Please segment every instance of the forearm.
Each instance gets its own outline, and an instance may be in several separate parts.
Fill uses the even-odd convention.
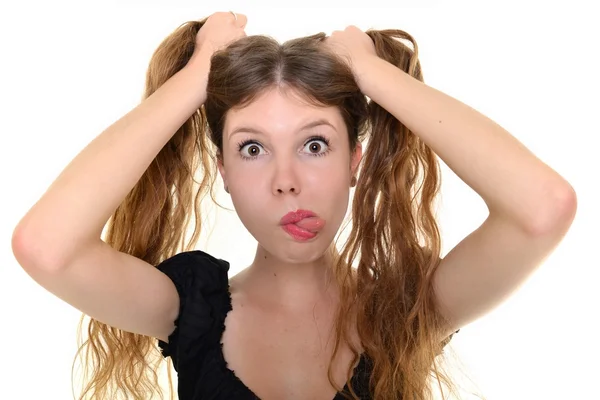
[[[570,187],[564,179],[540,160],[515,138],[500,126],[475,110],[445,94],[420,82],[382,59],[376,58],[364,63],[361,78],[361,89],[365,94],[392,114],[427,144],[460,178],[483,198],[490,212],[508,217],[522,224],[528,229],[536,229],[542,224],[549,224],[551,219],[558,217],[557,208],[562,206],[570,192]]]
[[[103,228],[114,211],[137,182],[159,152],[181,126],[203,103],[206,95],[203,82],[208,74],[208,63],[197,61],[197,65],[189,65],[176,74],[139,105],[109,127],[86,146],[66,167],[41,198],[29,211],[20,222],[15,231],[31,252],[35,253],[35,259],[42,263],[57,263],[90,239],[99,239]]]

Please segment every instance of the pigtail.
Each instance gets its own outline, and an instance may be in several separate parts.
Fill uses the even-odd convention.
[[[206,121],[204,111],[200,109],[191,116],[162,149],[137,183],[116,210],[109,221],[104,240],[115,249],[142,259],[154,266],[181,251],[191,250],[198,239],[201,227],[200,204],[214,182],[210,161],[210,147],[205,134]],[[130,398],[138,400],[153,398],[155,393],[162,399],[157,372],[162,360],[158,352],[155,339],[119,330],[90,318],[87,332],[89,338],[81,345],[81,331],[85,316],[83,314],[79,326],[79,349],[77,356],[83,356],[84,374],[84,386],[80,399],[101,399]],[[146,75],[146,86],[143,98],[147,98],[187,64],[194,50],[196,35],[204,22],[193,21],[182,25],[163,41],[152,56]],[[195,229],[189,242],[185,245],[186,233],[193,211],[195,218]],[[199,169],[203,173],[201,182],[195,182],[194,175]],[[171,371],[169,367],[169,383],[172,399],[173,393]]]
[[[432,398],[429,378],[433,367],[435,379],[451,387],[449,379],[437,371],[436,358],[444,347],[439,336],[446,326],[434,301],[432,278],[440,258],[441,240],[433,209],[435,198],[439,191],[439,165],[435,154],[423,141],[377,103],[370,101],[368,107],[369,143],[363,157],[360,175],[353,200],[352,215],[352,228],[337,271],[357,263],[356,281],[353,289],[342,289],[341,315],[349,315],[352,307],[356,307],[357,323],[361,343],[373,364],[370,389],[376,399],[389,400],[401,398],[423,400]],[[416,42],[408,33],[398,30],[367,31],[373,41],[378,56],[394,65],[417,80],[423,81]]]

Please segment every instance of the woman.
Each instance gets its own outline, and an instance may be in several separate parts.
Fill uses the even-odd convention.
[[[339,399],[344,398],[431,399],[430,374],[440,383],[452,385],[438,367],[438,356],[453,333],[495,307],[527,278],[563,237],[575,215],[576,197],[570,185],[496,124],[461,103],[423,84],[417,50],[412,37],[400,31],[361,31],[356,28],[290,41],[281,46],[267,37],[245,37],[246,16],[218,12],[204,21],[182,25],[159,46],[148,69],[146,99],[89,144],[71,163],[14,230],[13,251],[22,266],[39,284],[91,317],[87,350],[93,374],[82,395],[105,399],[126,393],[142,400],[159,391],[155,371],[160,363],[151,357],[158,348],[175,362],[179,399]],[[215,164],[242,222],[259,243],[251,266],[228,280],[228,263],[193,248],[200,230],[199,202],[214,182]],[[439,187],[437,155],[488,204],[489,218],[444,257],[440,259],[440,239],[432,208]],[[352,208],[353,229],[340,254],[334,241],[348,207],[350,187],[356,187]],[[194,210],[196,231],[185,247],[185,229]],[[192,185],[197,168],[204,174],[198,189]],[[104,242],[100,237],[107,220],[110,225]],[[396,39],[413,41],[413,51]],[[370,140],[363,154],[362,139]]]

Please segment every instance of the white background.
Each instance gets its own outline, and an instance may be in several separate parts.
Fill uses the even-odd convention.
[[[361,28],[400,28],[412,34],[419,45],[426,82],[470,105],[497,121],[572,184],[578,195],[578,214],[568,236],[528,282],[502,306],[464,329],[453,339],[453,348],[481,392],[490,400],[571,399],[600,399],[596,383],[599,375],[598,307],[600,303],[598,247],[600,239],[597,185],[600,170],[597,149],[600,118],[597,14],[579,4],[566,5],[528,2],[485,2],[490,8],[474,7],[475,2],[419,2],[419,8],[405,2],[405,8],[387,9],[370,0],[370,9],[347,9],[263,8],[224,1],[214,8],[188,1],[116,2],[44,3],[40,1],[1,6],[0,13],[0,155],[2,203],[0,214],[0,288],[2,364],[0,378],[0,399],[71,399],[70,376],[80,313],[40,287],[17,265],[9,245],[13,228],[64,167],[89,141],[140,101],[147,63],[161,40],[183,22],[231,9],[248,15],[247,34],[268,34],[282,40],[323,31],[327,33],[353,23]],[[486,219],[486,208],[477,195],[444,166],[440,219],[445,253]],[[232,262],[232,275],[249,264],[256,244],[232,212],[212,210],[218,220],[209,243],[204,240],[197,247]],[[327,2],[303,2],[308,6]]]

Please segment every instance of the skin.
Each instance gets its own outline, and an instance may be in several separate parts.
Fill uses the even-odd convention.
[[[311,354],[321,349],[318,334],[310,325],[315,320],[327,328],[328,309],[300,318],[287,310],[307,310],[311,304],[305,300],[322,296],[325,291],[324,273],[329,262],[324,255],[347,209],[351,172],[360,161],[361,151],[350,153],[337,110],[311,107],[274,91],[245,109],[231,111],[227,117],[225,143],[219,169],[244,225],[259,241],[254,264],[233,278],[257,299],[267,295],[293,318],[280,320],[277,314],[258,312],[241,296],[233,296],[233,317],[229,316],[222,349],[230,366],[265,398],[289,398],[289,392],[300,398],[315,398],[331,390],[321,369],[327,360]],[[29,275],[51,292],[93,318],[123,330],[167,340],[179,311],[178,292],[168,277],[143,260],[116,250],[100,239],[106,221],[174,133],[206,99],[205,88],[211,52],[244,34],[245,16],[234,19],[230,13],[217,13],[207,21],[198,36],[198,49],[189,64],[140,105],[105,130],[73,160],[15,228],[12,239],[13,254]],[[361,91],[388,111],[428,145],[456,175],[479,195],[490,211],[486,220],[443,257],[435,273],[434,284],[441,310],[452,325],[440,338],[486,314],[515,291],[557,246],[570,227],[577,209],[577,197],[570,184],[496,123],[459,101],[414,79],[396,67],[377,57],[368,35],[353,26],[332,33],[325,43],[333,52],[349,62]],[[328,221],[325,230],[311,243],[295,243],[278,227],[278,219],[291,209],[311,208]],[[310,134],[298,128],[316,116],[328,117],[337,130],[318,129],[331,140],[331,153],[315,159],[300,152]],[[262,144],[265,156],[243,162],[235,145],[239,136],[252,136]],[[240,125],[259,124],[262,134],[228,135]],[[341,368],[336,381],[345,381]],[[350,363],[347,357],[341,361],[342,368]]]
[[[307,103],[291,89],[273,88],[263,94],[245,108],[230,110],[227,115],[223,135],[223,150],[218,163],[219,171],[230,193],[236,211],[245,227],[258,242],[255,258],[249,267],[231,280],[243,283],[244,291],[257,300],[291,311],[302,311],[314,304],[309,299],[318,300],[324,297],[329,289],[336,290],[327,285],[327,271],[331,264],[328,250],[346,214],[349,200],[350,183],[362,156],[362,147],[359,143],[353,152],[349,151],[348,130],[336,107],[316,107]],[[287,213],[299,209],[311,210],[327,222],[316,237],[306,242],[296,241],[281,228],[279,221]],[[325,124],[303,129],[304,125],[317,120],[326,120],[330,125]],[[239,144],[247,140],[256,141],[245,145],[240,151]],[[322,136],[328,140],[328,144],[314,136]],[[258,132],[247,132],[249,127]]]

